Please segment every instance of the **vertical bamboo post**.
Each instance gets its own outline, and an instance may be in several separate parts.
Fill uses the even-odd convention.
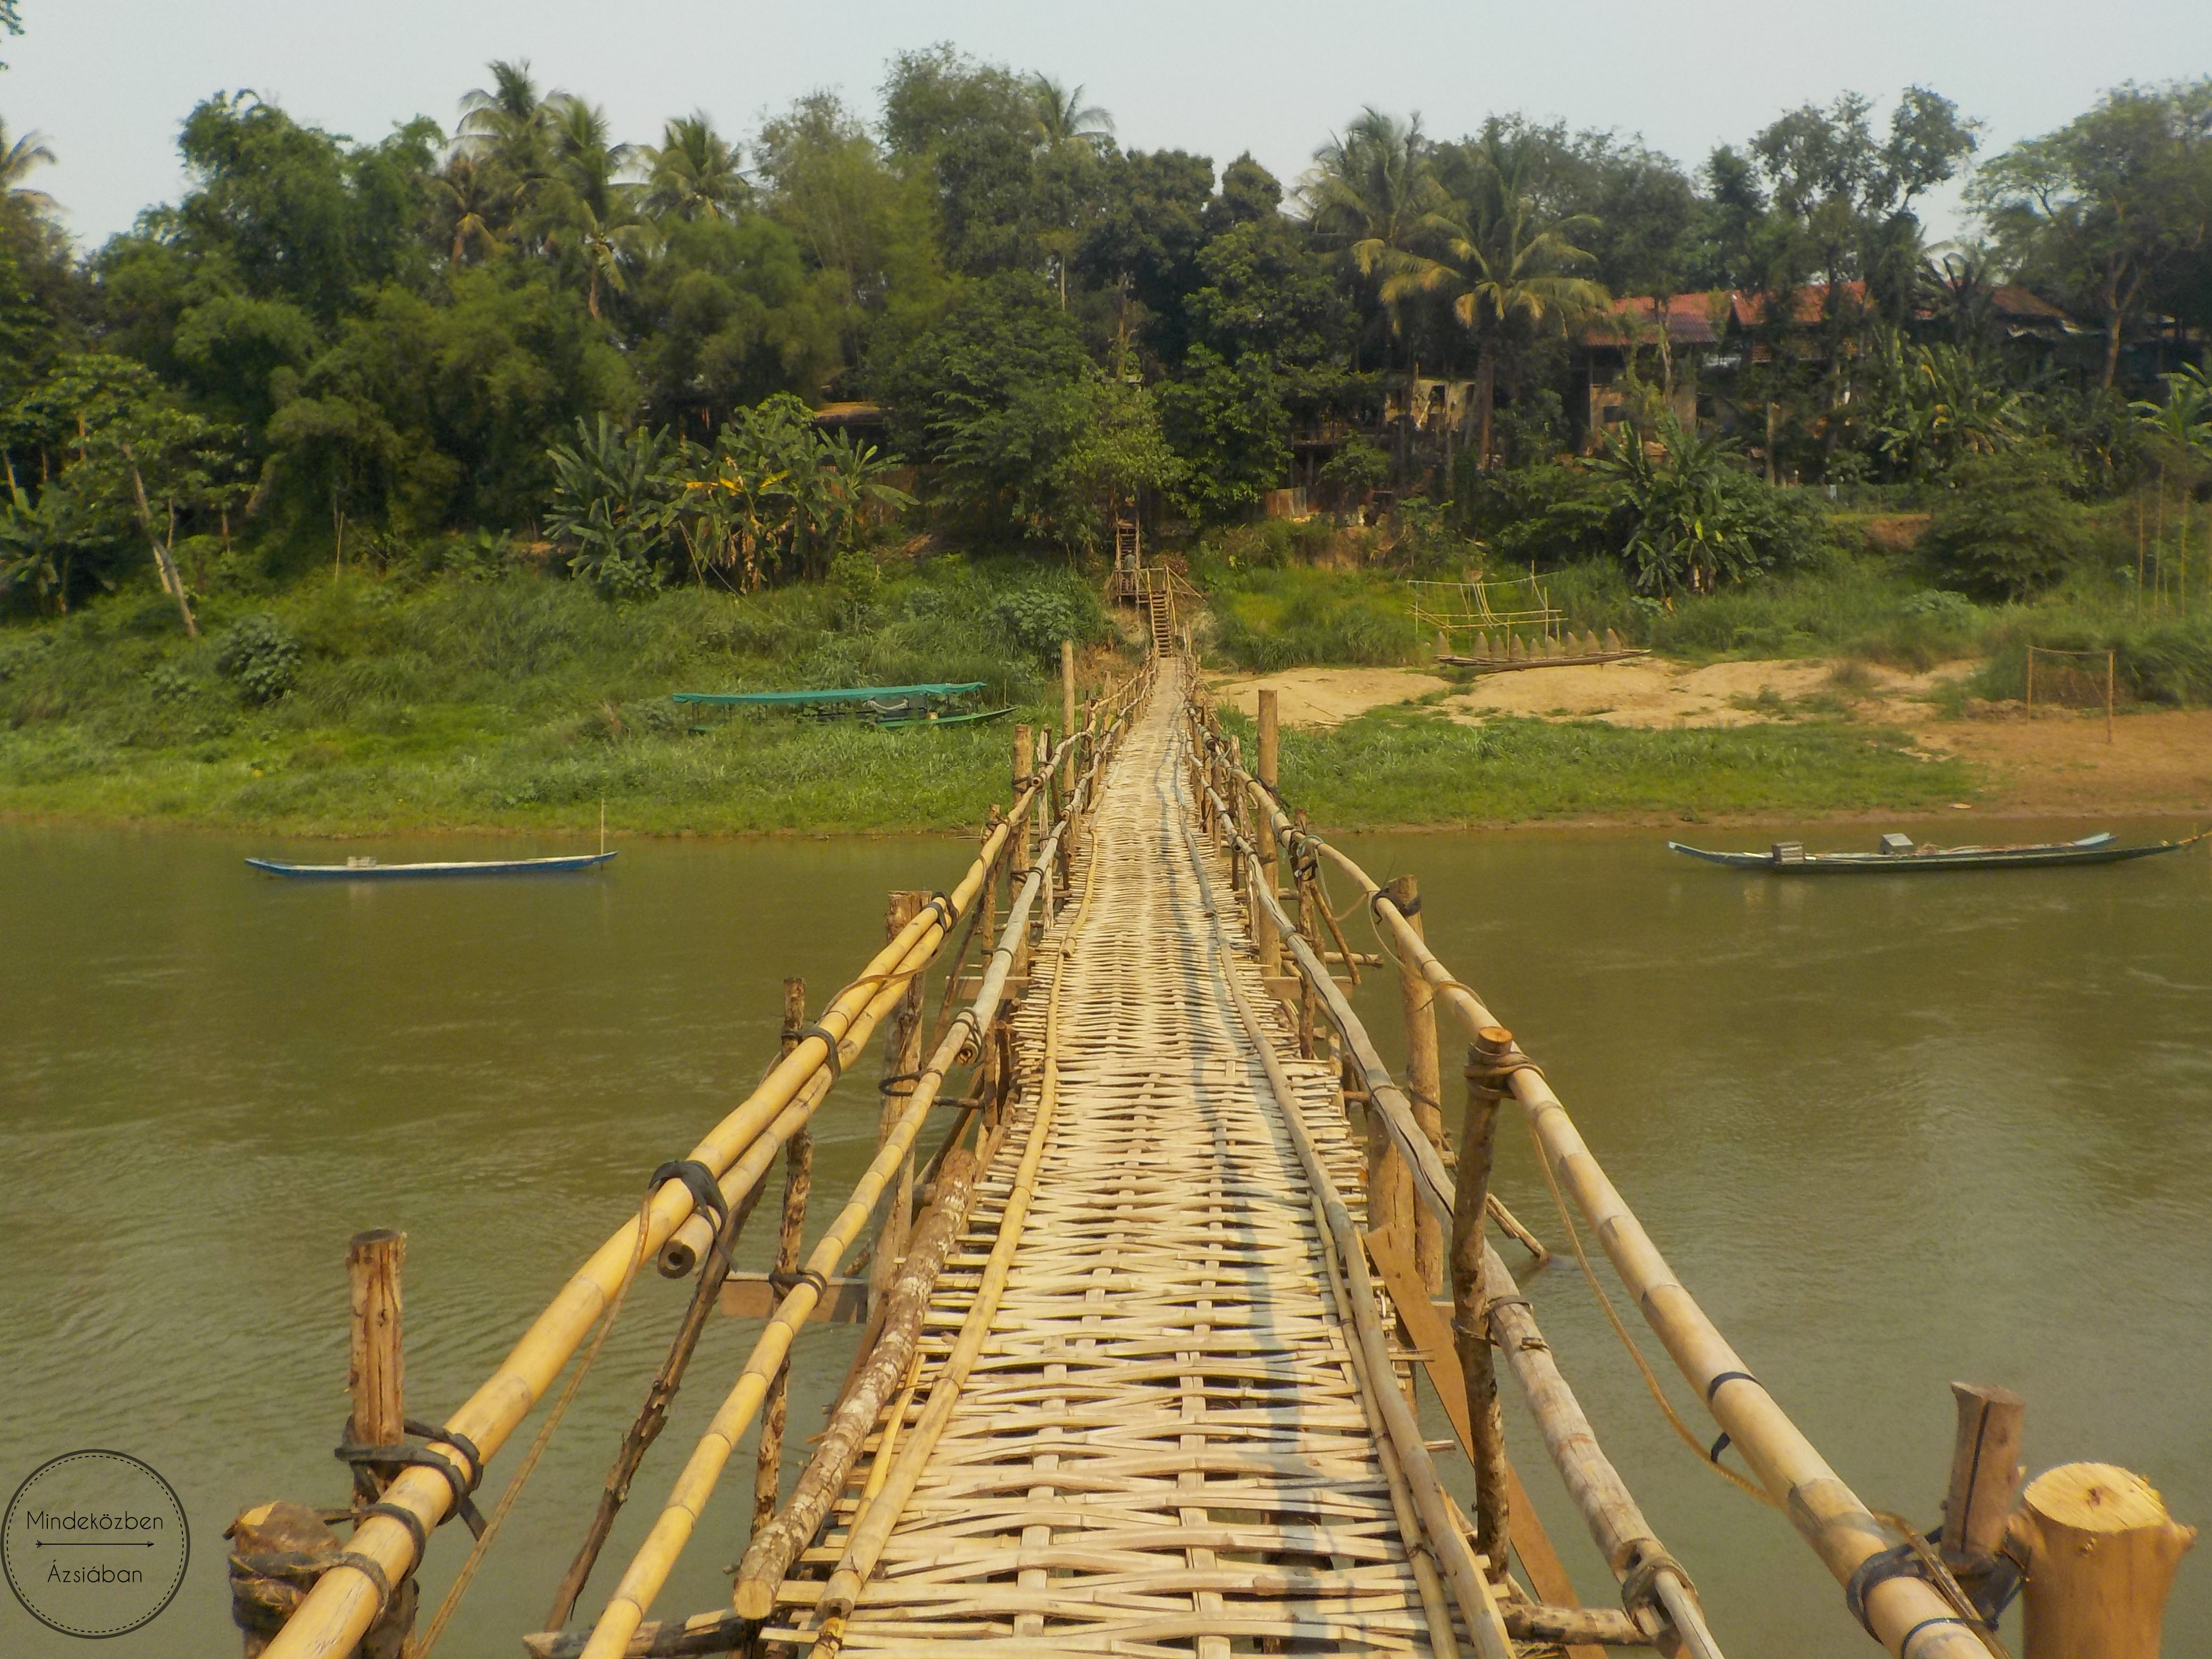
[[[1298,1047],[1301,1057],[1310,1058],[1316,1054],[1315,1039],[1318,1001],[1312,984],[1302,973],[1299,976]],[[1319,902],[1313,880],[1297,880],[1300,930],[1318,951],[1322,932],[1316,909]],[[1295,813],[1295,825],[1301,832],[1307,829],[1306,810],[1301,806]]]
[[[1255,776],[1272,795],[1279,781],[1279,692],[1270,688],[1259,690],[1257,708],[1258,746]],[[1263,972],[1271,975],[1281,972],[1280,945],[1271,920],[1255,908],[1255,932]],[[1260,836],[1260,878],[1271,896],[1277,892],[1277,855],[1273,835],[1262,831]]]
[[[1027,876],[1033,860],[1030,840],[1034,815],[1024,810],[1016,823],[1010,841],[1008,884],[1010,907],[1015,892]],[[1031,727],[1024,722],[1015,725],[1013,736],[1012,785],[1017,800],[1030,778],[1032,766],[1033,744]],[[1027,929],[1024,930],[1016,943],[1012,976],[1026,983],[1030,965]]]
[[[1950,1385],[1958,1407],[1954,1455],[1943,1511],[1942,1555],[1954,1572],[1973,1569],[1994,1555],[2002,1541],[2022,1470],[2018,1464],[2025,1407],[2021,1396],[2003,1388],[1954,1382]]]
[[[883,1053],[878,1146],[891,1136],[904,1112],[920,1064],[922,993],[921,975],[916,975],[886,1024]],[[884,1194],[870,1264],[867,1311],[872,1318],[881,1300],[887,1296],[906,1250],[912,1212],[915,1164],[909,1151],[890,1189]],[[921,891],[895,890],[890,896],[885,921],[887,939],[896,938],[921,911],[929,896]]]
[[[2106,715],[2106,732],[2108,745],[2114,741],[2113,720],[2116,684],[2116,653],[2108,649],[2107,658]]]
[[[1417,963],[1409,956],[1401,957],[1399,969],[1407,1035],[1407,1088],[1419,1127],[1441,1153],[1443,1147],[1440,1068],[1433,993]],[[1433,1295],[1444,1288],[1442,1221],[1425,1206],[1414,1207],[1413,1254],[1422,1281]],[[1397,878],[1383,890],[1418,936],[1425,936],[1417,880],[1409,874]]]
[[[1265,923],[1260,913],[1260,904],[1246,890],[1252,874],[1237,843],[1235,832],[1241,831],[1243,826],[1240,789],[1230,783],[1223,797],[1229,803],[1231,838],[1228,854],[1232,891],[1245,895],[1250,930],[1265,969],[1266,957],[1265,947],[1260,944]],[[1223,769],[1224,780],[1243,768],[1240,736],[1231,736],[1228,740],[1228,763]]]
[[[2010,1527],[2015,1544],[2025,1546],[2028,1559],[2024,1600],[2024,1659],[2160,1659],[2164,1610],[2179,1559],[2193,1543],[2197,1531],[2172,1522],[2158,1492],[2139,1476],[2108,1465],[2077,1462],[2048,1471],[2029,1484]]]
[[[349,1298],[350,1328],[349,1382],[350,1408],[345,1438],[356,1445],[396,1446],[404,1441],[402,1271],[405,1250],[405,1234],[380,1228],[358,1233],[349,1241],[346,1253]],[[391,1477],[390,1473],[354,1465],[356,1494],[364,1503],[378,1500]]]
[[[1074,647],[1073,641],[1062,640],[1060,647],[1062,735],[1071,738],[1076,731],[1076,696]],[[1063,789],[1072,793],[1078,774],[1078,762],[1075,749],[1071,744],[1063,771]]]
[[[1487,1559],[1492,1577],[1504,1580],[1510,1536],[1510,1488],[1502,1419],[1490,1341],[1484,1269],[1486,1224],[1498,1110],[1501,1097],[1496,1068],[1512,1048],[1511,1034],[1501,1027],[1484,1028],[1468,1054],[1466,1107],[1457,1160],[1450,1244],[1450,1276],[1455,1343],[1463,1376],[1476,1476],[1477,1551]]]
[[[772,1518],[780,1500],[782,1440],[787,1419],[789,1368],[787,1358],[773,1379],[763,1407],[761,1431],[757,1447],[752,1530],[755,1534]],[[790,1273],[799,1266],[810,1189],[812,1147],[811,1131],[803,1126],[786,1142],[786,1178],[781,1226],[775,1265],[777,1273]],[[806,1019],[805,979],[791,976],[784,981],[784,1012],[780,1047],[787,1056],[795,1048]]]
[[[2034,707],[2034,659],[2035,647],[2031,645],[2027,647],[2027,661],[2025,690],[2025,705],[2031,709]]]

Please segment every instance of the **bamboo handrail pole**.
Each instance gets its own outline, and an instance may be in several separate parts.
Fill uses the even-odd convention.
[[[1255,1010],[1226,967],[1229,948],[1197,841],[1186,817],[1185,836],[1213,926],[1215,975],[1235,1005],[1306,1177],[1315,1204],[1323,1212],[1337,1266],[1346,1277],[1363,1370],[1371,1382],[1369,1396],[1380,1409],[1385,1431],[1414,1499],[1427,1546],[1449,1585],[1480,1659],[1512,1659],[1512,1651],[1487,1582],[1451,1512],[1412,1408],[1398,1388],[1362,1243],[1346,1206],[1311,1139],[1292,1088]],[[1234,819],[1223,812],[1224,830],[1235,836]]]
[[[1563,1106],[1538,1071],[1515,1071],[1509,1081],[1558,1180],[1571,1193],[1647,1322],[1750,1467],[1837,1579],[1845,1584],[1869,1558],[1892,1547],[1890,1534],[1753,1376],[1674,1273],[1591,1153]],[[1986,1659],[1986,1649],[1933,1587],[1916,1578],[1893,1577],[1877,1583],[1864,1600],[1874,1635],[1894,1655],[1913,1637],[1911,1659]],[[1316,836],[1302,842],[1327,855],[1369,894],[1372,911],[1391,932],[1395,947],[1412,959],[1474,1033],[1498,1024],[1478,995],[1453,977],[1356,861]],[[1278,835],[1291,826],[1279,811],[1270,816]]]
[[[1057,946],[1063,966],[1054,975],[1047,1006],[1039,1099],[978,1286],[950,1354],[932,1386],[927,1406],[906,1443],[878,1485],[872,1469],[871,1491],[851,1523],[842,1556],[817,1605],[822,1614],[812,1653],[827,1657],[840,1651],[847,1621],[957,1404],[963,1387],[986,1341],[1018,1245],[1058,1104],[1060,1078],[1057,1048],[1066,964],[1074,954],[1074,939],[1092,903],[1099,866],[1095,857],[1086,867],[1085,888]],[[885,1469],[886,1460],[879,1456],[876,1468]]]
[[[1367,1081],[1371,1105],[1378,1109],[1393,1139],[1413,1166],[1416,1188],[1425,1201],[1442,1215],[1449,1216],[1453,1202],[1440,1156],[1419,1129],[1406,1098],[1389,1079],[1358,1020],[1307,941],[1290,931],[1285,917],[1285,941],[1302,972],[1321,994],[1352,1060]],[[1677,1628],[1699,1655],[1717,1656],[1719,1650],[1705,1628],[1686,1583],[1662,1571],[1655,1575],[1655,1589]],[[1602,1486],[1626,1494],[1627,1489],[1598,1450],[1593,1436],[1584,1457],[1602,1470]],[[1578,1492],[1577,1474],[1564,1462],[1560,1468],[1580,1506],[1586,1496],[1602,1488],[1584,1485]],[[1504,1269],[1492,1250],[1486,1253],[1486,1279]],[[1370,895],[1381,890],[1355,866],[1349,866]],[[1212,803],[1222,823],[1228,823],[1227,805],[1216,796]],[[1396,911],[1386,900],[1376,907],[1378,913],[1395,916]],[[1558,1462],[1559,1448],[1548,1435],[1546,1443]],[[1586,1507],[1584,1520],[1595,1528],[1601,1523]],[[1316,837],[1309,837],[1305,844],[1331,851]],[[1536,1074],[1522,1071],[1513,1075],[1514,1084]],[[1527,1380],[1516,1366],[1516,1380],[1527,1392]],[[1271,817],[1288,824],[1278,810]],[[1564,1378],[1559,1378],[1558,1388],[1565,1392]],[[1510,1285],[1510,1275],[1497,1281]]]
[[[633,1216],[588,1258],[512,1349],[497,1370],[447,1421],[489,1462],[555,1379],[605,1311],[637,1253],[640,1217]],[[818,1023],[835,1036],[809,1035],[782,1059],[743,1102],[693,1148],[691,1159],[725,1171],[825,1066],[833,1041],[841,1048],[872,1000],[865,988],[904,969],[909,957],[972,902],[997,848],[988,843],[945,907],[933,906],[872,958],[860,977],[838,994]],[[365,1571],[343,1564],[323,1575],[264,1652],[271,1659],[338,1659],[350,1653],[381,1610],[382,1593]],[[372,1562],[395,1585],[417,1564],[414,1529],[388,1516],[370,1516],[349,1540],[351,1553]],[[453,1507],[453,1490],[440,1471],[416,1466],[403,1472],[387,1489],[382,1500],[413,1512],[425,1531],[436,1528]],[[672,1179],[643,1206],[647,1255],[655,1252],[697,1206],[689,1188]],[[434,1441],[460,1468],[475,1463],[460,1448]],[[1015,802],[1018,813],[1030,804],[1026,796]]]
[[[818,1285],[835,1272],[917,1137],[944,1077],[970,1042],[980,1043],[993,1024],[1013,964],[1014,944],[1025,935],[1030,909],[1045,890],[1066,818],[1054,825],[1012,907],[975,1001],[959,1017],[917,1079],[904,1115],[877,1153],[840,1215],[809,1257],[799,1282],[785,1296],[734,1386],[679,1474],[663,1511],[630,1563],[585,1647],[585,1659],[615,1659],[623,1653],[690,1538],[728,1459],[766,1395],[768,1382],[787,1357],[792,1341],[819,1302]],[[1097,774],[1097,762],[1079,787],[1087,793]]]

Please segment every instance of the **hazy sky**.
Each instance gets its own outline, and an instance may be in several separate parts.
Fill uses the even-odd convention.
[[[1188,149],[1224,164],[1245,148],[1291,183],[1319,142],[1368,102],[1398,113],[1418,108],[1432,134],[1455,137],[1503,110],[1627,131],[1694,166],[1717,142],[1741,140],[1784,109],[1850,88],[1887,99],[1911,82],[1931,86],[1986,123],[1992,148],[2059,125],[2119,82],[2167,80],[2212,72],[2212,0],[1859,0],[1846,7],[1669,0],[1666,4],[1583,6],[1406,0],[1388,7],[1241,0],[1121,0],[1116,4],[776,0],[659,0],[648,8],[544,0],[21,0],[27,35],[1,46],[0,111],[11,133],[42,130],[61,158],[40,179],[88,244],[127,227],[140,207],[179,191],[174,134],[190,107],[213,91],[250,88],[302,118],[367,140],[417,112],[447,122],[490,57],[529,57],[545,82],[604,102],[623,137],[652,140],[663,117],[699,107],[735,135],[805,91],[832,87],[872,112],[885,62],[895,52],[948,39],[974,55],[1079,82],[1114,115],[1125,147]]]

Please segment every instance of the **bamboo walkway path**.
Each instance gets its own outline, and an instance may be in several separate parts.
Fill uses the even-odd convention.
[[[1034,1123],[1054,1002],[1059,1092],[1009,1276],[973,1371],[853,1613],[843,1645],[870,1653],[1212,1655],[1289,1641],[1351,1653],[1434,1651],[1312,1191],[1225,980],[1233,975],[1273,1030],[1308,1131],[1343,1193],[1359,1191],[1361,1163],[1326,1062],[1297,1058],[1293,1029],[1264,988],[1240,919],[1221,916],[1233,954],[1220,954],[1177,789],[1176,670],[1170,665],[1116,763],[1070,884],[1092,901],[1064,908],[1039,951],[1037,976],[1014,1023],[1024,1110],[1012,1120],[930,1307],[915,1376],[877,1427],[909,1430],[970,1309]],[[812,1608],[839,1558],[872,1462],[864,1455],[829,1533],[796,1563],[767,1640],[810,1641]],[[1228,897],[1227,865],[1206,849],[1211,894]]]

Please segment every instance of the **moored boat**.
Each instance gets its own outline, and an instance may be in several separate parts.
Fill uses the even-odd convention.
[[[244,860],[249,866],[270,874],[293,879],[350,880],[561,873],[580,871],[601,866],[616,856],[616,852],[604,851],[596,854],[512,860],[449,861],[384,864],[372,858],[354,858],[341,865],[301,865],[250,857]]]
[[[1909,836],[1893,832],[1881,836],[1878,849],[1871,853],[1807,853],[1802,842],[1778,842],[1765,853],[1713,851],[1669,841],[1668,850],[1728,867],[1785,874],[1865,872],[1893,873],[1940,870],[2014,868],[2119,863],[2186,848],[2203,836],[2134,846],[2120,845],[2108,830],[2067,842],[1992,846],[1942,847],[1915,843]]]

